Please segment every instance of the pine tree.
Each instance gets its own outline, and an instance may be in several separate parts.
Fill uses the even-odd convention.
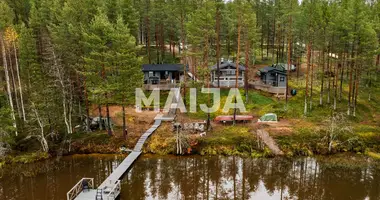
[[[109,111],[108,107],[110,102],[108,97],[109,93],[107,86],[108,86],[108,76],[110,72],[110,67],[107,61],[108,57],[111,55],[110,51],[112,44],[111,35],[113,31],[113,26],[109,21],[107,16],[103,10],[98,10],[98,13],[91,22],[87,32],[84,32],[85,46],[86,50],[84,59],[85,63],[85,69],[84,74],[86,77],[87,90],[92,98],[92,102],[98,104],[99,111],[100,125],[102,129],[102,122],[101,106],[105,104],[107,109],[107,121],[108,133],[112,136],[112,131],[110,125]]]
[[[115,25],[114,29],[114,33],[111,35],[112,39],[112,46],[111,50],[114,55],[112,59],[114,73],[110,82],[115,101],[123,106],[123,134],[126,138],[127,134],[126,127],[125,110],[125,106],[131,104],[135,98],[134,97],[135,88],[138,88],[142,86],[143,75],[140,68],[141,64],[141,58],[138,57],[136,53],[137,51],[135,38],[131,34],[127,24],[124,24],[123,18],[119,16]]]
[[[216,6],[214,1],[207,1],[202,4],[200,8],[191,15],[189,21],[186,26],[188,33],[188,40],[192,47],[195,52],[191,52],[202,60],[200,71],[201,72],[200,76],[204,86],[208,88],[210,87],[210,72],[208,68],[209,64],[210,56],[210,51],[211,41],[213,41],[216,35],[215,30],[215,22]],[[211,118],[209,112],[207,115],[207,128],[209,130]],[[210,104],[210,98],[208,95],[208,104]]]

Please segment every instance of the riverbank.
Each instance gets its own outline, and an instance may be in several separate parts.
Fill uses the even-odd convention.
[[[367,157],[376,160],[380,160],[380,154],[379,136],[372,127],[363,126],[356,128],[357,133],[354,135],[340,135],[336,138],[331,151],[329,151],[329,143],[327,139],[327,135],[320,132],[315,132],[314,127],[295,129],[290,133],[269,132],[284,153],[284,157],[315,156],[329,156],[344,153],[350,153]],[[198,134],[187,134],[185,138],[187,146],[185,148],[184,155],[201,155],[208,156],[212,155],[239,156],[257,158],[269,158],[275,156],[267,147],[260,145],[255,133],[257,127],[244,124],[239,124],[235,126],[227,126],[217,125],[203,137]],[[73,134],[70,139],[70,144],[63,149],[56,149],[49,154],[40,152],[30,153],[12,154],[4,158],[0,159],[0,167],[6,164],[29,163],[46,159],[60,155],[85,154],[115,154],[120,153],[120,147],[124,145],[131,150],[141,135],[131,133],[126,140],[117,133],[122,131],[116,128],[114,136],[109,136],[104,132],[83,133]],[[176,135],[172,132],[170,123],[164,123],[148,140],[143,149],[143,153],[163,155],[174,155],[176,152]],[[271,131],[271,127],[260,127]]]
[[[348,152],[353,154],[364,155],[376,159],[380,159],[380,139],[378,119],[379,115],[376,101],[367,102],[359,101],[357,105],[361,108],[357,113],[357,117],[349,117],[345,123],[338,120],[332,126],[330,116],[332,115],[330,106],[316,106],[308,115],[304,116],[302,106],[303,98],[302,91],[296,96],[291,97],[286,112],[284,102],[262,92],[250,90],[248,94],[250,101],[247,105],[248,114],[254,116],[255,120],[264,114],[270,112],[276,113],[280,120],[278,124],[260,125],[254,122],[241,124],[235,126],[212,123],[213,130],[207,132],[204,137],[193,133],[184,133],[183,149],[185,155],[233,155],[256,158],[265,157],[274,157],[271,151],[259,143],[255,133],[259,128],[267,131],[284,153],[284,157],[311,156],[319,155],[326,156]],[[21,140],[15,143],[12,147],[13,152],[4,158],[0,158],[0,165],[16,163],[27,163],[41,160],[58,155],[85,154],[97,153],[104,154],[112,154],[119,153],[121,145],[132,149],[141,135],[150,127],[157,113],[150,111],[138,113],[131,107],[126,107],[126,121],[128,129],[128,134],[126,140],[122,134],[122,107],[114,105],[109,107],[111,120],[115,123],[114,136],[108,136],[105,130],[88,133],[77,132],[64,139],[48,141],[50,148],[49,153],[39,153],[40,147],[38,141],[33,140],[25,141]],[[176,154],[176,137],[169,122],[164,124],[154,133],[144,146],[143,152],[162,155]],[[177,121],[181,123],[194,122],[204,122],[206,114],[200,111],[196,113],[178,114]],[[221,107],[225,103],[228,90],[221,90]],[[205,103],[208,97],[204,95],[198,95],[198,103]],[[90,111],[91,116],[97,116],[98,108],[94,106]],[[337,113],[343,113],[345,108],[343,103],[337,109]],[[295,81],[290,83],[295,88],[303,88]],[[223,114],[219,112],[211,114],[212,119],[217,115]],[[106,112],[106,108],[102,106],[102,113]],[[243,98],[245,93],[241,91]],[[334,131],[330,130],[334,126]]]

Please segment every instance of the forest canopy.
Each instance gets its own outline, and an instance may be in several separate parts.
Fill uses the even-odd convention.
[[[185,63],[190,56],[193,62],[190,70],[202,80],[206,80],[208,76],[207,67],[218,63],[223,58],[230,59],[237,63],[241,63],[249,68],[258,62],[285,63],[299,66],[306,64],[306,73],[302,75],[304,115],[312,110],[313,94],[318,87],[318,105],[331,104],[331,110],[336,110],[338,103],[346,104],[348,115],[355,116],[357,111],[358,93],[364,88],[370,102],[373,95],[371,88],[377,87],[380,59],[379,41],[380,37],[380,0],[236,0],[232,1],[214,0],[0,0],[0,53],[2,70],[0,76],[0,135],[3,141],[16,141],[35,137],[41,144],[43,151],[49,152],[48,137],[57,136],[64,138],[73,132],[75,126],[87,120],[91,109],[103,106],[116,105],[128,106],[133,104],[135,88],[143,86],[143,75],[141,71],[141,63]],[[89,131],[88,125],[85,130]]]

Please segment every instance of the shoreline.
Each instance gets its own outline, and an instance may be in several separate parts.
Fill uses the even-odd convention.
[[[299,156],[293,157],[286,157],[282,156],[256,158],[244,156],[206,155],[200,155],[198,154],[181,156],[171,155],[162,155],[146,153],[141,155],[139,159],[157,159],[155,158],[171,159],[176,160],[194,157],[207,159],[214,157],[220,157],[224,158],[233,157],[238,157],[244,159],[261,161],[259,160],[279,160],[296,162],[298,160],[306,158],[314,159],[328,168],[338,168],[343,170],[373,168],[380,170],[380,160],[372,159],[365,155],[354,154],[350,153],[342,153],[330,155]],[[95,153],[93,154],[74,154],[62,156],[59,160],[53,157],[28,163],[26,165],[18,163],[15,163],[3,166],[0,170],[1,174],[0,179],[3,177],[14,176],[35,177],[42,174],[53,173],[58,170],[62,170],[61,162],[65,163],[65,159],[80,158],[95,158],[103,159],[119,157],[121,162],[126,156],[125,154],[101,154]]]
[[[326,160],[333,160],[335,164],[340,164],[335,161],[340,161],[345,164],[349,163],[353,166],[359,167],[365,163],[357,162],[359,161],[366,161],[366,164],[379,164],[380,168],[380,160],[377,156],[368,155],[368,153],[364,154],[348,152],[341,152],[330,154],[323,154],[303,155],[289,156],[285,155],[281,156],[280,155],[254,156],[250,156],[246,153],[234,154],[229,155],[225,154],[202,154],[196,153],[180,155],[170,154],[157,154],[150,152],[143,151],[145,152],[140,156],[145,158],[154,157],[162,157],[179,158],[196,156],[201,157],[210,157],[217,156],[230,157],[237,156],[242,158],[253,159],[275,159],[279,158],[290,159],[297,159],[306,157],[319,159]],[[25,164],[30,164],[57,159],[58,157],[57,155],[47,154],[38,152],[36,153],[31,153],[14,156],[15,157],[8,156],[4,159],[0,160],[0,169],[16,165]],[[70,152],[72,153],[64,154],[58,158],[62,158],[76,156],[116,156],[125,157],[130,153],[109,152],[105,153],[93,152],[84,153],[76,152]],[[354,162],[350,163],[350,159],[353,159]]]

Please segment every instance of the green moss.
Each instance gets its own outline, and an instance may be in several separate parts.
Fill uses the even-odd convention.
[[[376,160],[380,160],[380,153],[370,152],[366,152],[366,155]]]
[[[44,152],[35,152],[33,153],[27,153],[19,155],[13,156],[8,156],[0,160],[0,168],[6,164],[14,164],[19,163],[24,164],[31,163],[42,160],[48,159],[50,156],[48,153]]]

